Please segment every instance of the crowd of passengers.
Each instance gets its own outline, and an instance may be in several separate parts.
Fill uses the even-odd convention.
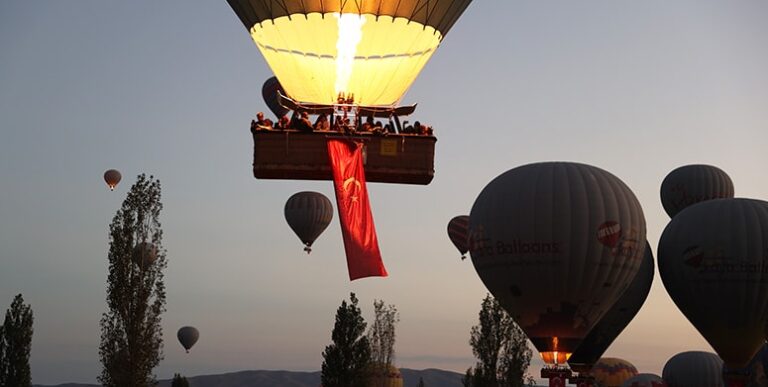
[[[258,112],[255,120],[251,121],[251,131],[254,132],[258,130],[297,130],[303,132],[336,132],[348,134],[367,133],[379,135],[385,135],[397,133],[391,120],[385,125],[380,121],[374,121],[374,117],[369,115],[365,120],[358,119],[356,125],[351,123],[349,118],[340,116],[335,116],[335,120],[332,124],[327,114],[319,114],[314,123],[311,121],[307,112],[300,112],[294,111],[290,120],[287,114],[282,116],[276,123],[268,118],[264,118],[264,112]],[[433,130],[431,126],[423,125],[419,121],[415,121],[413,125],[408,125],[408,121],[404,121],[404,127],[400,133],[407,134],[429,136],[433,136]]]

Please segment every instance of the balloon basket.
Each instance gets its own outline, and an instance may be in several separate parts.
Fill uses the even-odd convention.
[[[565,367],[560,367],[556,365],[554,366],[541,369],[541,377],[548,380],[549,382],[548,387],[565,387],[567,381],[571,375],[571,370]]]
[[[308,255],[310,254],[312,250],[311,247],[307,246],[303,249]]]
[[[587,375],[580,374],[577,376],[568,378],[568,382],[579,387],[591,387],[595,386],[595,381],[594,377]]]

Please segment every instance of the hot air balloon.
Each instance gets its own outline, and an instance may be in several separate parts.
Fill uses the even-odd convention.
[[[616,338],[636,315],[645,301],[652,285],[654,273],[654,260],[651,247],[646,240],[644,256],[639,270],[629,287],[600,320],[584,339],[569,359],[568,362],[572,369],[581,373],[587,373],[594,363],[595,364]]]
[[[702,351],[687,351],[675,355],[667,361],[663,369],[662,376],[668,387],[724,387],[722,377],[723,362],[716,354]]]
[[[184,326],[178,330],[177,335],[178,340],[185,349],[188,354],[189,350],[195,345],[199,338],[199,331],[194,327],[188,326]]]
[[[734,188],[731,179],[723,170],[711,165],[687,165],[675,169],[666,176],[661,185],[660,194],[663,207],[669,216],[673,217],[683,209],[691,205],[699,202],[713,199],[734,197]]]
[[[368,387],[403,387],[403,379],[399,369],[392,365],[386,367],[383,365],[375,365],[370,367],[369,372]]]
[[[118,170],[112,169],[108,169],[104,174],[104,179],[110,190],[114,190],[114,189],[118,184],[121,180],[121,174]]]
[[[391,121],[395,128],[401,129],[400,117],[413,113],[415,106],[398,106],[403,96],[471,0],[414,0],[318,1],[296,0],[227,0],[231,7],[243,24],[285,91],[285,95],[280,95],[280,104],[295,111],[348,117],[353,124],[360,117],[374,116]],[[262,131],[254,134],[254,174],[255,178],[330,180],[331,176],[327,163],[326,136],[336,134],[325,132],[317,136],[291,135],[291,131],[276,132]],[[365,168],[368,182],[428,184],[434,175],[434,137],[391,134],[386,138],[366,135],[367,161]]]
[[[276,77],[273,76],[266,80],[262,87],[262,95],[265,102],[270,109],[278,119],[289,112],[289,110],[281,105],[279,101],[279,94],[285,94],[285,93]]]
[[[638,272],[643,256],[646,230],[642,210],[636,197],[622,181],[607,171],[588,165],[564,162],[546,162],[522,166],[503,173],[488,184],[476,199],[470,214],[470,253],[474,267],[484,284],[524,331],[549,367],[564,363],[594,326],[626,290]]]
[[[449,222],[447,228],[448,235],[451,241],[461,254],[461,259],[464,260],[468,251],[468,232],[469,216],[462,215],[452,218]]]
[[[768,268],[768,202],[749,199],[717,199],[699,203],[689,207],[677,214],[666,227],[659,241],[658,260],[659,271],[665,288],[679,309],[710,344],[731,370],[743,369],[765,342],[765,329],[768,324],[768,284],[764,274]]]
[[[638,375],[638,372],[634,365],[624,359],[606,357],[608,358],[601,358],[592,368],[590,372],[600,387],[621,387],[626,380]]]
[[[291,196],[286,203],[284,211],[286,220],[290,227],[294,231],[305,246],[304,250],[309,254],[313,243],[327,227],[333,218],[333,207],[330,200],[324,195],[317,192],[306,191],[299,192]]]
[[[654,374],[646,373],[641,373],[631,378],[626,380],[620,387],[669,387],[660,376]]]
[[[147,242],[139,242],[134,248],[132,252],[131,259],[133,263],[137,265],[141,268],[146,268],[152,265],[156,261],[158,254],[157,248],[154,244]]]

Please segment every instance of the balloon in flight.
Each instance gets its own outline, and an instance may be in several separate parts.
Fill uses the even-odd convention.
[[[447,228],[448,235],[451,241],[461,254],[461,259],[464,260],[468,251],[468,232],[469,216],[462,215],[452,218],[449,222]]]
[[[262,95],[265,102],[269,108],[278,119],[289,112],[290,110],[280,105],[278,93],[285,94],[285,93],[276,77],[273,76],[266,80],[262,88]]]
[[[722,372],[723,368],[723,361],[714,353],[699,351],[687,351],[675,355],[667,361],[663,368],[662,377],[669,387],[724,387]]]
[[[663,207],[669,216],[673,217],[683,209],[699,202],[714,199],[734,197],[734,187],[731,179],[723,170],[711,165],[695,164],[680,167],[672,171],[666,176],[661,185],[660,194]]]
[[[654,259],[651,246],[646,241],[644,254],[640,268],[629,287],[600,320],[584,339],[568,360],[568,363],[574,371],[583,372],[588,372],[592,365],[599,360],[602,355],[636,315],[646,300],[652,284],[654,275]]]
[[[312,244],[327,227],[333,218],[333,207],[330,200],[324,195],[318,192],[304,191],[292,195],[286,202],[284,210],[286,221],[305,246],[304,250],[310,254]]]
[[[765,274],[768,270],[768,202],[757,200],[736,198],[711,200],[692,205],[674,216],[663,232],[659,242],[658,261],[660,275],[667,292],[680,310],[715,350],[729,368],[738,369],[746,366],[765,341],[765,330],[768,325],[768,278]]]
[[[194,327],[188,326],[184,326],[178,330],[177,335],[178,340],[185,349],[188,354],[189,350],[195,345],[199,338],[199,331]]]
[[[311,1],[303,0],[227,0],[231,7],[243,24],[289,97],[299,102],[307,104],[333,105],[337,103],[339,95],[354,96],[354,104],[368,106],[395,106],[438,47],[446,34],[472,0],[433,0],[426,2],[422,0]]]
[[[642,209],[636,197],[620,179],[602,169],[584,164],[565,162],[545,162],[526,165],[507,171],[490,182],[482,191],[473,205],[470,216],[470,253],[474,267],[484,284],[524,331],[547,364],[563,364],[600,319],[628,288],[640,268],[645,248],[646,230]]]
[[[116,187],[121,180],[122,177],[120,172],[115,169],[108,169],[104,174],[104,179],[108,187],[112,190]]]
[[[638,371],[634,365],[624,359],[605,357],[598,360],[593,367],[590,373],[595,379],[599,386],[606,387],[621,387],[626,380],[638,375]]]

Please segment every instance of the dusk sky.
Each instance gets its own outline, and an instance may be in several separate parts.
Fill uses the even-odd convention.
[[[438,138],[433,182],[427,186],[368,184],[383,259],[391,276],[349,281],[337,215],[308,257],[283,218],[283,205],[296,191],[315,190],[333,198],[332,182],[257,180],[251,175],[252,141],[248,126],[257,111],[268,111],[261,98],[261,84],[273,74],[226,0],[45,1],[0,1],[0,313],[18,292],[33,306],[35,321],[31,364],[33,383],[95,382],[98,372],[99,319],[104,311],[109,224],[138,173],[152,174],[162,182],[164,210],[161,215],[167,259],[167,311],[163,316],[165,359],[155,373],[161,378],[256,369],[319,370],[339,303],[355,291],[367,319],[372,319],[374,298],[398,307],[396,365],[409,368],[439,368],[463,372],[475,362],[467,340],[486,292],[469,259],[463,262],[446,235],[446,223],[455,215],[468,214],[477,195],[492,178],[509,169],[532,162],[555,160],[589,163],[614,173],[634,191],[644,208],[650,244],[655,247],[668,218],[660,205],[659,188],[665,175],[678,166],[694,163],[716,164],[731,176],[738,197],[768,199],[768,4],[765,0],[545,0],[474,0],[403,99],[404,104],[419,103],[413,118],[434,126]],[[665,361],[681,350],[713,350],[671,302],[658,276],[643,309],[605,354],[631,361],[640,371],[660,374]],[[185,324],[198,327],[202,338],[188,355],[176,341],[176,330]],[[101,176],[109,167],[121,170],[124,180],[113,193],[106,188]],[[538,377],[539,359],[530,371]]]

